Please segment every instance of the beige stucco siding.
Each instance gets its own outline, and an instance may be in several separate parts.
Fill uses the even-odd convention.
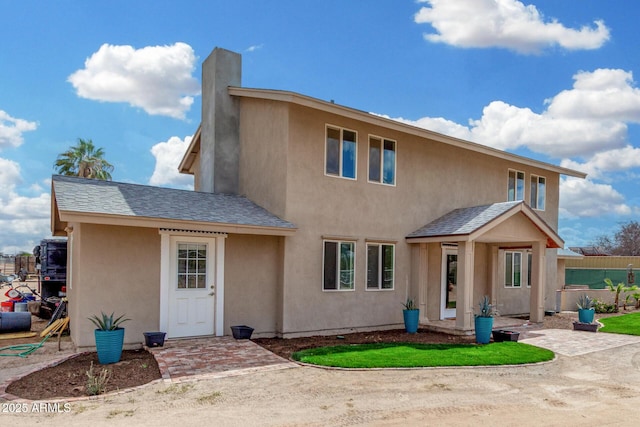
[[[272,101],[261,100],[243,99],[240,115],[240,181],[240,193],[277,216],[284,217],[286,212],[286,191],[288,167],[287,161],[288,155],[288,109],[286,104]]]
[[[415,296],[415,285],[410,290],[411,264],[410,250],[404,239],[407,234],[455,208],[506,201],[508,168],[526,171],[526,184],[533,173],[547,178],[547,210],[538,213],[553,226],[557,227],[557,194],[551,189],[557,186],[558,176],[528,167],[516,165],[504,160],[394,131],[390,131],[354,120],[298,106],[290,106],[287,121],[281,123],[288,128],[286,199],[285,218],[299,226],[298,234],[288,239],[285,251],[283,296],[284,300],[283,332],[321,331],[327,329],[350,327],[357,328],[401,323],[401,303],[408,295]],[[322,291],[322,238],[354,240],[356,244],[355,291]],[[327,124],[354,130],[358,133],[357,160],[357,180],[352,180],[326,176],[324,172],[325,129]],[[395,291],[365,291],[366,269],[366,241],[376,240],[396,242]],[[369,134],[397,140],[396,186],[368,183],[368,138]],[[482,264],[486,255],[481,248],[477,248],[477,284],[474,288],[474,298],[487,291],[487,274]],[[429,300],[430,313],[440,301]],[[272,141],[268,144],[287,144],[283,141]]]
[[[261,335],[274,336],[277,332],[281,323],[282,299],[281,278],[282,254],[284,237],[242,235],[232,234],[227,237],[225,243],[225,332],[226,336],[230,334],[230,326],[237,325],[247,325],[253,327],[255,336]]]
[[[159,326],[160,290],[160,237],[157,229],[126,227],[86,224],[73,224],[71,251],[72,262],[71,266],[72,284],[68,290],[70,317],[76,321],[71,326],[72,339],[78,348],[95,347],[93,335],[94,326],[87,318],[102,311],[108,314],[124,315],[131,319],[123,324],[125,328],[125,345],[139,346],[143,339],[143,331],[157,331]]]
[[[525,172],[525,199],[529,198],[529,179],[535,174],[546,178],[546,210],[536,211],[548,224],[557,229],[559,174],[302,106],[263,99],[242,98],[240,103],[240,192],[273,213],[293,223],[299,228],[295,236],[286,238],[279,247],[280,258],[266,262],[282,268],[276,280],[268,273],[269,285],[263,288],[243,284],[240,288],[231,288],[237,274],[240,277],[247,272],[241,266],[248,257],[235,258],[231,252],[226,253],[229,282],[225,298],[225,334],[231,323],[253,323],[265,334],[272,329],[277,333],[288,334],[349,328],[390,327],[402,323],[400,303],[408,296],[418,297],[421,284],[415,283],[415,265],[412,265],[411,248],[404,240],[407,234],[456,208],[507,201],[507,178],[509,168]],[[351,240],[356,243],[355,289],[353,291],[322,291],[323,239]],[[357,131],[357,180],[343,179],[325,175],[325,129],[327,124]],[[365,291],[367,241],[393,242],[396,245],[395,289],[391,291]],[[396,140],[396,186],[387,186],[368,182],[368,137],[374,135]],[[438,319],[440,306],[441,246],[429,243],[426,300],[427,318]],[[491,260],[489,246],[476,245],[474,300],[495,288],[500,272],[488,271],[486,266]],[[246,285],[251,295],[268,295],[264,307],[246,311],[234,309],[242,306],[242,297],[233,293]],[[549,290],[556,288],[555,257],[550,250],[547,259],[547,306],[553,307],[553,295]],[[242,246],[249,250],[255,242],[250,240],[229,238],[228,247]],[[521,304],[526,313],[528,305],[528,289],[520,290],[516,311]],[[495,298],[505,299],[502,290],[497,290]]]

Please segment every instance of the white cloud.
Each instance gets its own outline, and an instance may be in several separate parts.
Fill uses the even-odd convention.
[[[11,160],[0,158],[0,200],[5,200],[6,197],[12,193],[17,184],[21,184],[20,169],[19,164]]]
[[[609,234],[608,230],[606,231],[602,228],[587,225],[591,222],[589,220],[586,224],[578,219],[572,220],[565,220],[564,223],[569,225],[559,228],[559,233],[566,242],[565,247],[574,246],[588,246],[593,245],[598,236]]]
[[[36,122],[32,122],[22,119],[12,117],[4,111],[0,109],[0,149],[7,147],[19,147],[24,141],[22,134],[25,132],[34,130],[38,127]]]
[[[18,194],[17,188],[22,182],[19,163],[0,157],[0,207],[0,230],[2,230],[2,240],[0,249],[3,253],[12,254],[22,250],[30,251],[37,242],[50,235],[50,197],[49,192],[42,192],[34,197],[28,197]]]
[[[525,147],[533,151],[557,158],[576,156],[588,156],[599,150],[622,147],[626,144],[627,126],[621,122],[563,118],[556,118],[544,113],[539,115],[528,108],[517,107],[500,101],[493,101],[483,109],[482,117],[478,120],[470,120],[468,127],[440,118],[424,117],[414,121],[402,118],[393,119],[401,122],[504,150],[514,150]]]
[[[561,160],[561,166],[585,172],[590,176],[587,180],[569,179],[562,181],[560,188],[561,196],[560,212],[564,218],[593,217],[607,215],[627,216],[640,213],[640,207],[635,199],[628,195],[629,201],[613,185],[620,186],[622,181],[636,181],[640,167],[640,147],[635,147],[629,140],[627,123],[640,122],[640,91],[636,89],[632,74],[623,70],[609,69],[598,69],[592,72],[582,72],[575,74],[573,87],[545,101],[546,109],[540,113],[498,101],[491,102],[483,110],[479,120],[469,120],[468,127],[442,118],[424,117],[414,121],[401,118],[396,120],[438,132],[505,150],[513,151],[524,148]]]
[[[560,216],[564,218],[589,217],[600,217],[607,214],[618,215],[630,215],[633,211],[631,207],[624,203],[624,196],[608,184],[599,184],[587,179],[564,178],[560,183]]]
[[[604,151],[597,153],[584,162],[580,162],[569,159],[562,160],[561,166],[586,172],[592,178],[598,178],[604,180],[609,180],[606,174],[612,174],[634,168],[640,168],[640,149],[627,144],[625,148]]]
[[[246,49],[246,52],[253,52],[262,49],[264,46],[264,44],[261,44],[257,45],[253,45]]]
[[[189,189],[193,189],[193,176],[179,173],[178,168],[179,164],[191,141],[192,136],[186,136],[183,141],[178,137],[173,136],[168,141],[156,144],[151,148],[151,152],[156,159],[156,163],[154,171],[149,181],[149,185],[161,185]]]
[[[589,154],[602,149],[619,147],[624,145],[628,129],[624,123],[612,121],[601,121],[575,118],[555,117],[547,113],[537,114],[527,108],[522,108],[510,105],[500,101],[494,101],[483,109],[482,119],[470,123],[473,140],[504,150],[513,150],[525,146],[532,151],[545,154],[555,158]]]
[[[196,57],[192,48],[184,43],[176,43],[170,46],[150,46],[139,49],[126,45],[120,46],[103,44],[98,51],[85,61],[85,68],[77,71],[70,75],[68,80],[74,87],[80,97],[94,100],[112,102],[126,102],[133,106],[143,108],[149,115],[160,115],[183,119],[193,103],[193,96],[200,94],[200,83],[191,75],[195,69]]]
[[[440,117],[436,118],[424,117],[414,121],[402,118],[393,118],[392,120],[419,127],[443,134],[462,139],[471,140],[472,136],[470,129],[454,122]],[[390,118],[390,116],[373,113],[371,113],[386,118]]]
[[[536,53],[547,47],[558,46],[570,50],[600,48],[610,37],[608,29],[601,20],[594,21],[594,26],[584,26],[579,29],[568,28],[554,19],[545,19],[534,5],[526,5],[516,0],[420,0],[428,5],[420,9],[414,17],[414,21],[419,24],[429,23],[437,32],[424,35],[425,39],[431,42],[438,42],[465,48],[502,47],[522,53]]]
[[[394,119],[438,132],[505,150],[514,150],[525,147],[532,151],[544,154],[553,158],[590,157],[596,153],[610,151],[614,153],[628,145],[628,132],[627,121],[640,119],[640,92],[633,87],[632,75],[622,70],[599,69],[592,72],[583,72],[576,74],[573,89],[563,91],[555,97],[545,101],[547,109],[541,113],[537,113],[528,108],[519,107],[500,101],[493,101],[483,108],[482,117],[477,120],[470,120],[468,127],[442,118],[424,117],[414,121],[402,118]],[[616,103],[617,99],[626,100],[623,107]]]
[[[640,122],[640,90],[635,87],[632,72],[619,69],[598,69],[592,72],[581,71],[573,76],[575,81],[572,89],[563,91],[547,102],[549,103],[548,112],[552,116],[561,117],[621,121]]]

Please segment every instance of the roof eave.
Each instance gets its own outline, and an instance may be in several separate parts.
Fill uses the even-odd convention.
[[[67,235],[66,231],[67,225],[68,224],[60,219],[59,211],[55,194],[55,190],[53,181],[52,179],[51,185],[50,222],[50,230],[53,236],[65,236]]]
[[[163,218],[159,218],[136,216],[89,213],[59,210],[60,219],[68,223],[83,223],[151,228],[186,229],[195,231],[216,232],[235,234],[272,235],[273,236],[291,236],[295,234],[298,228],[293,227],[286,227],[264,226],[245,224],[219,223]]]
[[[445,235],[417,236],[415,237],[406,237],[407,243],[437,243],[450,242],[454,243],[467,241],[471,241],[470,234],[447,234]]]
[[[178,167],[179,173],[188,174],[194,175],[193,166],[194,162],[200,150],[201,126],[200,124],[192,138],[190,143]]]

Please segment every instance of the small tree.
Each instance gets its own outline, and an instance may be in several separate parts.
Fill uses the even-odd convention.
[[[604,281],[606,284],[608,289],[616,294],[614,303],[615,307],[615,312],[619,312],[619,307],[620,295],[624,292],[631,292],[635,291],[639,288],[636,286],[626,287],[625,283],[621,282],[616,285],[614,285],[610,278],[605,278]],[[629,296],[626,296],[624,308],[626,311],[626,305],[629,301]]]
[[[612,236],[601,236],[596,239],[595,245],[601,247],[609,254],[623,256],[640,256],[640,223],[637,221],[628,221],[628,222],[620,224],[620,229]]]
[[[79,138],[76,146],[71,147],[57,157],[54,166],[60,175],[77,176],[87,178],[103,180],[112,180],[111,173],[114,169],[112,165],[103,158],[105,151],[101,148],[96,149],[92,141]]]
[[[632,296],[635,301],[635,307],[636,309],[640,309],[640,292],[634,292],[632,295]]]

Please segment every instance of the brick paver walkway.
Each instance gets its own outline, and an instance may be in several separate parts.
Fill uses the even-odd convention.
[[[577,331],[565,329],[541,329],[528,332],[525,339],[519,340],[521,342],[548,349],[558,354],[566,356],[575,356],[618,347],[630,344],[640,343],[640,337],[636,336],[617,334],[598,332]]]
[[[214,337],[170,340],[164,342],[164,346],[150,349],[157,361],[163,378],[174,382],[186,379],[203,378],[213,378],[265,370],[285,369],[300,366],[272,353],[249,340],[237,340],[231,337],[225,336],[223,337]]]

